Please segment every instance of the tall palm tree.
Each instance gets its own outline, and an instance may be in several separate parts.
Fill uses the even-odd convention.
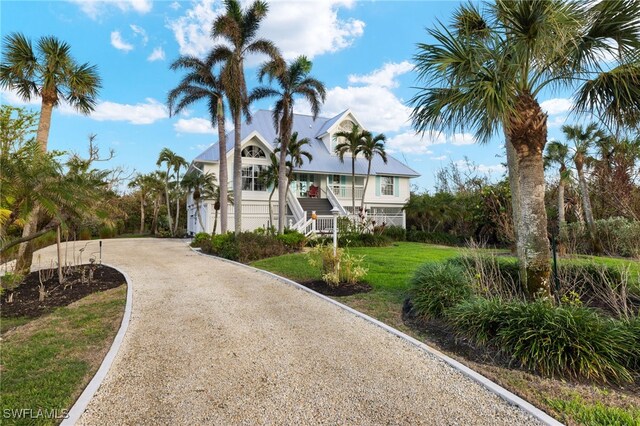
[[[356,158],[365,139],[367,131],[360,128],[357,124],[353,124],[351,129],[349,132],[343,131],[336,132],[333,137],[338,143],[335,147],[335,152],[338,156],[341,162],[344,162],[345,155],[350,154],[351,158],[351,175],[352,214],[355,218],[356,213],[355,204],[355,164]]]
[[[212,25],[211,36],[214,40],[223,39],[226,43],[215,46],[207,58],[207,63],[216,64],[221,63],[220,79],[226,95],[234,124],[234,155],[233,184],[235,201],[234,216],[235,233],[240,233],[242,229],[242,189],[241,120],[243,112],[248,122],[250,119],[249,100],[244,72],[244,60],[247,54],[264,54],[271,58],[279,57],[280,53],[274,44],[269,40],[256,38],[259,27],[268,10],[268,6],[266,2],[259,0],[254,1],[247,9],[243,10],[238,0],[225,0],[225,13],[217,17]]]
[[[134,188],[138,190],[138,195],[140,199],[140,226],[139,233],[143,234],[145,230],[145,206],[147,198],[152,190],[152,184],[150,175],[146,174],[138,174],[128,184],[129,188]]]
[[[212,127],[217,127],[218,132],[219,166],[218,176],[222,202],[220,206],[221,218],[221,232],[226,233],[227,229],[228,207],[227,199],[228,185],[228,173],[225,125],[225,114],[224,91],[220,77],[214,74],[210,56],[206,61],[190,56],[183,56],[172,63],[171,70],[187,69],[187,75],[183,77],[179,85],[170,91],[167,99],[170,115],[174,115],[182,111],[188,106],[201,100],[207,101]]]
[[[293,179],[293,174],[294,168],[299,168],[303,166],[306,161],[311,162],[313,159],[313,155],[308,151],[304,147],[310,145],[311,141],[307,138],[298,139],[298,132],[293,132],[286,147],[287,151],[285,167],[286,167],[285,173],[286,179],[285,183],[288,188]],[[281,142],[273,152],[278,153],[284,149]]]
[[[275,192],[278,187],[279,181],[279,161],[275,153],[270,153],[270,165],[265,169],[261,172],[260,179],[262,180],[266,187],[272,187],[268,198],[269,220],[269,225],[270,231],[274,225],[273,216],[272,199]]]
[[[222,198],[222,191],[220,185],[215,185],[211,198],[214,200],[214,222],[213,226],[212,235],[216,233],[218,219],[218,215],[221,210]],[[224,192],[227,197],[225,201],[227,205],[234,205],[233,192],[227,191]]]
[[[266,75],[271,83],[275,79],[280,89],[264,86],[253,89],[250,99],[255,100],[270,97],[277,98],[273,112],[274,127],[277,131],[280,140],[285,142],[281,147],[279,163],[278,220],[278,232],[283,234],[285,225],[286,205],[286,196],[289,185],[283,185],[287,180],[285,163],[293,126],[293,110],[296,97],[304,97],[310,105],[314,121],[320,112],[321,104],[326,99],[326,90],[322,82],[309,76],[313,64],[304,56],[299,56],[287,65],[281,58],[276,58],[264,64],[259,71],[258,76],[261,83]]]
[[[82,114],[89,114],[94,109],[101,82],[96,65],[78,64],[70,53],[70,45],[52,36],[40,37],[35,51],[30,40],[20,33],[12,33],[5,37],[3,49],[3,61],[0,67],[0,86],[5,89],[15,90],[23,100],[27,101],[35,97],[41,97],[41,113],[36,138],[42,150],[46,151],[53,108],[59,105],[61,98]]]
[[[152,206],[152,218],[151,231],[154,236],[158,233],[158,217],[162,201],[163,195],[165,195],[165,183],[168,179],[167,172],[158,170],[157,170],[150,174],[148,183],[150,188],[150,193],[153,199]]]
[[[364,214],[364,202],[371,173],[371,167],[374,157],[380,156],[384,163],[387,164],[387,158],[385,148],[386,137],[384,134],[380,134],[373,136],[370,132],[366,131],[362,140],[362,142],[357,150],[357,154],[362,154],[364,158],[368,161],[367,176],[366,178],[361,201],[361,210]]]
[[[169,192],[169,182],[173,176],[171,172],[174,164],[176,160],[177,154],[168,148],[165,147],[160,151],[156,165],[160,167],[163,163],[166,165],[165,182],[164,181],[165,190],[167,213],[167,218],[171,235],[173,235],[173,221],[171,211],[171,202]]]
[[[196,205],[196,215],[203,233],[206,231],[201,214],[201,200],[213,198],[217,185],[215,184],[216,178],[214,174],[209,172],[205,173],[193,172],[195,173],[186,174],[180,184],[189,191],[193,191],[193,199]],[[214,224],[214,234],[216,225],[218,224]]]
[[[562,125],[562,131],[568,140],[573,142],[573,159],[576,169],[582,202],[584,214],[594,251],[600,253],[602,249],[597,236],[588,185],[586,179],[584,171],[585,163],[590,162],[590,151],[597,140],[604,137],[604,135],[596,123],[590,123],[585,127],[578,125]]]
[[[546,166],[559,165],[558,198],[557,202],[558,212],[558,229],[562,229],[566,222],[565,219],[565,187],[570,177],[570,172],[567,166],[569,160],[569,147],[564,143],[557,141],[550,141],[546,147],[546,153],[544,159]]]
[[[180,180],[180,169],[188,167],[188,163],[182,156],[176,155],[171,163],[172,168],[175,176],[176,210],[174,225],[172,232],[173,235],[176,235],[178,229],[180,213],[180,202],[182,197],[181,193]]]
[[[638,51],[640,47],[640,34],[637,30],[637,17],[640,12],[640,2],[608,1],[604,2],[544,0],[513,1],[509,0],[496,0],[494,4],[486,2],[482,11],[472,5],[459,6],[449,27],[441,25],[427,31],[434,40],[433,44],[419,43],[415,60],[418,77],[428,85],[421,87],[411,101],[413,126],[418,131],[474,131],[478,141],[487,142],[500,131],[504,132],[508,152],[514,158],[509,171],[517,176],[515,220],[519,262],[523,284],[530,297],[550,294],[549,247],[544,199],[543,153],[547,137],[547,117],[537,100],[542,90],[553,90],[560,87],[576,89],[575,111],[579,113],[594,112],[609,124],[634,125],[640,122],[640,86],[638,82]],[[602,53],[608,53],[615,57],[614,64],[602,62]]]
[[[95,65],[78,64],[70,53],[70,45],[52,36],[41,37],[38,41],[35,51],[30,40],[20,33],[11,33],[4,38],[0,68],[0,88],[14,90],[23,100],[27,101],[41,96],[41,108],[36,139],[42,151],[46,153],[53,108],[59,105],[61,98],[82,114],[88,114],[94,109],[101,82]],[[32,260],[32,242],[20,244],[18,255],[19,262],[29,268]],[[23,237],[37,231],[39,209],[36,205],[23,228]]]

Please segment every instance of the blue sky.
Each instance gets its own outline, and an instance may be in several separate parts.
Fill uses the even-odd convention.
[[[0,29],[3,37],[12,32],[21,32],[35,41],[41,36],[54,35],[70,44],[72,55],[79,61],[97,65],[103,82],[96,111],[91,116],[82,116],[63,105],[54,112],[49,143],[49,148],[85,153],[88,134],[97,133],[97,142],[105,154],[112,147],[117,153],[110,166],[121,165],[132,171],[147,172],[153,170],[159,151],[166,146],[189,161],[217,139],[216,131],[210,127],[204,105],[194,106],[185,114],[170,118],[164,105],[167,93],[181,79],[181,74],[169,70],[169,64],[181,54],[201,55],[214,43],[208,36],[211,21],[222,11],[220,0],[176,1],[126,0],[105,2],[83,1],[2,1],[0,5]],[[411,63],[418,42],[431,42],[424,29],[433,27],[438,20],[447,22],[458,3],[453,1],[374,1],[325,0],[321,1],[272,1],[270,12],[261,29],[261,35],[274,41],[289,59],[304,53],[313,61],[313,75],[325,83],[329,94],[321,115],[330,117],[349,107],[367,129],[387,135],[387,150],[423,175],[413,182],[423,189],[432,189],[436,170],[451,161],[459,162],[466,156],[479,165],[480,170],[500,177],[502,157],[501,141],[497,139],[486,145],[475,144],[472,134],[435,134],[422,137],[415,135],[408,120],[409,108],[406,103],[415,93],[416,82]],[[561,138],[559,128],[564,122],[571,104],[566,92],[540,98],[549,115],[549,137]],[[256,86],[255,69],[261,58],[248,60],[246,71],[250,88]],[[1,102],[21,106],[26,105],[12,93],[4,91]],[[270,101],[255,104],[252,109],[269,109]],[[307,112],[307,106],[300,102],[296,111]],[[33,102],[26,107],[39,110],[38,102]]]

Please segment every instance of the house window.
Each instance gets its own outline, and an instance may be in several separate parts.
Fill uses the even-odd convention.
[[[382,195],[386,195],[393,196],[394,194],[394,178],[391,176],[381,176],[380,184],[381,186],[381,193]]]
[[[265,167],[261,165],[250,165],[242,168],[242,182],[243,190],[252,191],[266,191],[267,189],[261,176],[262,173]]]
[[[252,158],[266,158],[264,151],[260,148],[256,146],[252,145],[245,147],[241,152],[241,157]]]

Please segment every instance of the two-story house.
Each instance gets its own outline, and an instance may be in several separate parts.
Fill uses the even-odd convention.
[[[340,131],[350,131],[354,123],[363,127],[352,113],[348,110],[332,118],[318,117],[315,121],[311,116],[294,114],[293,131],[298,133],[298,139],[308,138],[311,142],[303,148],[313,156],[312,161],[306,161],[301,168],[294,168],[294,178],[288,191],[286,224],[307,233],[311,230],[309,220],[313,211],[318,219],[314,227],[321,232],[330,228],[333,220],[331,210],[336,207],[341,215],[350,215],[354,210],[352,204],[352,178],[351,161],[346,157],[343,163],[335,153],[336,140],[334,134]],[[271,191],[262,181],[261,172],[270,164],[269,155],[275,148],[276,133],[271,111],[261,110],[253,114],[252,123],[242,126],[242,177],[243,181],[242,204],[242,230],[251,230],[269,225],[268,197]],[[420,176],[415,171],[388,154],[386,165],[378,155],[372,162],[371,175],[364,199],[367,217],[381,224],[405,226],[405,216],[403,207],[409,199],[411,178]],[[218,177],[219,157],[219,147],[215,143],[195,158],[191,164],[188,173],[212,172]],[[355,211],[359,212],[367,171],[368,161],[357,155],[355,165]],[[213,200],[204,200],[199,203],[205,232],[212,232],[215,212]],[[203,231],[197,218],[196,205],[190,194],[187,204],[188,232],[195,233]],[[234,133],[230,131],[227,136],[229,181],[229,188],[232,189]],[[277,222],[277,189],[272,200],[275,224]],[[234,206],[229,206],[228,225],[233,228]],[[218,222],[216,232],[220,231]]]

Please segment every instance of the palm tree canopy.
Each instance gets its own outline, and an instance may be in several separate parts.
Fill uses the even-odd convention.
[[[167,99],[167,103],[170,115],[174,115],[182,111],[187,107],[201,100],[207,101],[208,109],[210,115],[212,126],[216,125],[216,116],[218,112],[219,101],[223,99],[224,93],[221,81],[213,72],[213,64],[192,56],[182,56],[172,63],[170,67],[173,70],[187,69],[187,73],[176,87],[169,92]]]
[[[163,164],[166,164],[168,170],[172,168],[174,164],[177,160],[178,155],[170,149],[165,147],[160,151],[156,165],[159,166]],[[167,180],[172,176],[166,176]]]
[[[5,89],[15,90],[22,99],[28,101],[36,97],[41,97],[54,106],[58,106],[61,98],[81,113],[88,114],[95,108],[101,83],[96,66],[86,63],[78,64],[70,54],[70,45],[52,36],[39,38],[35,51],[30,40],[20,33],[13,33],[5,36],[2,52],[3,59],[0,68],[0,86]]]
[[[338,142],[334,149],[340,160],[340,161],[344,161],[344,156],[349,153],[355,157],[357,155],[359,148],[365,140],[366,131],[362,130],[357,124],[353,124],[350,131],[340,131],[335,133],[333,137]]]
[[[215,174],[210,172],[204,173],[195,172],[197,173],[190,173],[184,176],[181,183],[182,187],[194,193],[193,196],[194,200],[213,198],[216,187],[217,187]]]
[[[601,131],[596,123],[590,123],[585,127],[578,125],[563,125],[561,129],[564,134],[565,134],[566,138],[574,143],[574,149],[575,153],[584,156],[588,155],[588,152],[594,145],[598,139],[604,138],[604,133]]]
[[[518,114],[533,103],[542,89],[576,89],[574,112],[595,112],[606,124],[637,125],[640,108],[640,65],[638,52],[640,48],[640,30],[637,20],[640,15],[640,2],[619,0],[601,2],[548,0],[530,0],[522,1],[498,0],[494,3],[484,3],[482,10],[470,4],[459,7],[449,28],[443,25],[428,31],[435,44],[419,44],[415,59],[418,78],[429,83],[429,87],[422,87],[410,102],[414,107],[411,116],[414,128],[423,133],[429,130],[458,131],[472,129],[479,141],[486,142],[503,126],[512,126],[513,120],[521,120]],[[614,63],[604,61],[604,55],[615,57]]]
[[[362,141],[359,146],[356,150],[356,154],[362,154],[367,161],[371,161],[376,155],[381,157],[381,158],[386,165],[387,161],[387,157],[385,149],[386,136],[383,134],[379,134],[374,137],[370,131],[364,131]]]
[[[326,98],[326,89],[323,83],[309,75],[312,68],[312,62],[302,55],[297,57],[288,65],[280,58],[275,58],[263,64],[258,71],[258,78],[261,83],[266,76],[269,82],[277,81],[280,91],[267,86],[261,86],[254,89],[250,96],[250,101],[273,97],[278,97],[273,112],[274,127],[279,135],[282,131],[281,126],[281,120],[284,115],[292,111],[295,96],[302,96],[309,103],[314,120],[319,115],[322,104]]]
[[[239,0],[225,0],[226,13],[217,17],[212,25],[211,36],[214,40],[221,39],[225,40],[228,44],[222,44],[215,46],[208,56],[206,62],[212,64],[222,64],[220,79],[225,90],[232,113],[243,111],[248,121],[250,117],[248,106],[248,95],[243,67],[243,62],[247,54],[264,54],[272,58],[279,57],[280,53],[276,46],[269,40],[256,38],[258,29],[268,10],[268,4],[260,0],[255,1],[243,12]]]
[[[550,141],[546,146],[546,151],[544,159],[546,167],[555,164],[562,166],[560,167],[565,166],[569,159],[569,149],[568,145],[558,141]]]

